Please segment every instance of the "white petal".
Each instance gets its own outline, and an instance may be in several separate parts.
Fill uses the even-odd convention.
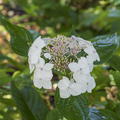
[[[81,93],[85,93],[87,90],[87,83],[85,81],[81,83],[77,83],[79,84],[81,89]]]
[[[82,93],[86,92],[87,88],[87,82],[89,79],[89,75],[83,74],[80,73],[82,72],[78,72],[73,74],[73,78],[74,78],[77,84],[79,84],[81,90],[81,94]]]
[[[85,57],[81,57],[78,62],[78,63],[81,68],[86,68],[84,67],[88,66],[88,63],[86,58]]]
[[[73,62],[68,65],[69,69],[73,72],[77,72],[75,71],[79,70],[79,65],[77,63]]]
[[[79,81],[80,80],[82,75],[80,71],[78,71],[74,73],[73,76],[73,77],[75,81]]]
[[[89,46],[85,49],[83,50],[90,56],[92,56],[93,61],[97,61],[95,60],[100,61],[99,55],[98,54],[96,50],[93,46]]]
[[[81,58],[78,62],[80,68],[84,73],[88,74],[90,71],[87,59],[85,57],[81,57]]]
[[[42,89],[42,84],[40,80],[35,79],[34,81],[33,79],[33,82],[34,86],[40,89],[41,87]]]
[[[38,37],[32,44],[30,48],[29,47],[28,55],[29,59],[28,59],[30,64],[36,64],[38,62],[41,52],[42,49],[45,45],[44,41],[40,38],[42,37]]]
[[[69,93],[68,89],[63,89],[65,90],[61,89],[60,90],[60,97],[62,98],[66,98],[70,97],[70,93]]]
[[[46,53],[44,54],[45,58],[51,59],[51,55],[48,53]]]
[[[33,78],[33,82],[35,87],[40,88],[42,87],[42,84],[38,73],[40,72],[36,70],[35,70]]]
[[[41,48],[45,47],[45,43],[43,39],[42,40],[40,36],[35,40],[34,41],[32,45],[33,46],[37,48]]]
[[[87,56],[86,59],[87,59],[90,72],[92,72],[94,65],[93,63],[94,61],[92,57],[93,56]]]
[[[91,46],[89,46],[83,50],[89,55],[93,54],[93,47]]]
[[[40,72],[41,74],[41,69],[37,68],[38,69],[35,69],[33,77],[33,80],[40,79],[41,76]]]
[[[73,77],[76,82],[81,82],[82,84],[82,81],[86,81],[87,77],[88,76],[80,71],[79,71],[75,73],[74,72]]]
[[[43,58],[39,58],[38,60],[38,64],[37,62],[36,67],[40,69],[41,68],[43,68],[45,64],[45,60]]]
[[[76,83],[72,83],[69,87],[70,94],[74,96],[80,95],[82,92],[82,91],[79,84]]]
[[[91,76],[88,82],[87,89],[87,91],[91,93],[93,88],[95,88],[96,84],[94,78],[92,77]]]
[[[67,77],[63,77],[63,79],[58,82],[58,88],[64,90],[68,88],[70,83],[69,79]]]
[[[53,68],[54,64],[48,63],[46,63],[43,69],[46,70],[51,70]]]
[[[43,88],[47,89],[51,89],[52,88],[52,84],[50,80],[42,80],[42,84]]]
[[[40,79],[45,80],[51,80],[53,76],[52,71],[50,70],[48,71],[42,70],[41,73],[38,74],[42,74],[41,75]]]
[[[29,54],[29,59],[27,60],[29,60],[31,64],[36,64],[37,63],[40,56],[41,50],[36,50],[38,49],[34,50],[30,49]]]
[[[87,55],[89,56],[86,56],[86,58],[89,64],[90,62],[92,64],[94,61],[93,57],[91,55]]]

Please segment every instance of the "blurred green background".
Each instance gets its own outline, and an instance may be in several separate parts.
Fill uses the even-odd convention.
[[[0,0],[0,14],[4,15],[12,23],[21,26],[29,30],[35,34],[40,33],[40,35],[46,37],[46,36],[53,37],[59,34],[69,36],[74,35],[82,37],[87,40],[89,40],[97,36],[101,35],[117,33],[119,39],[120,31],[120,0]],[[24,58],[17,55],[12,51],[9,44],[10,38],[9,34],[1,24],[0,27],[0,120],[24,120],[21,115],[11,94],[11,90],[10,83],[12,79],[15,79],[17,86],[22,87],[25,85],[32,85],[32,81],[28,79],[30,79],[29,71],[27,62],[27,58]],[[88,98],[89,106],[95,107],[99,109],[109,111],[104,114],[108,114],[115,119],[107,119],[110,120],[120,120],[120,60],[120,48],[118,48],[114,54],[110,59],[110,60],[105,63],[101,65],[97,65],[93,71],[93,75],[96,80],[97,86],[92,94],[88,94]],[[37,90],[49,107],[49,109],[54,109],[54,90],[48,91],[41,91]]]

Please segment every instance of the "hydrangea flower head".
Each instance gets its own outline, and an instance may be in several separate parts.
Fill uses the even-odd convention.
[[[28,56],[28,60],[31,74],[32,72],[34,73],[33,80],[34,85],[38,88],[52,89],[52,83],[51,81],[54,74],[53,75],[53,70],[64,73],[61,80],[57,80],[58,82],[58,86],[60,93],[60,97],[63,98],[67,98],[71,96],[76,96],[86,92],[92,92],[92,88],[93,90],[96,86],[94,78],[90,75],[93,69],[95,60],[96,61],[100,61],[99,55],[93,46],[92,43],[81,38],[73,36],[72,37],[58,36],[54,38],[43,38],[39,37],[34,41],[29,50]]]

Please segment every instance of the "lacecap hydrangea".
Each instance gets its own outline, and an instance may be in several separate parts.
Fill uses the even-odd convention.
[[[92,70],[93,70],[95,60],[96,61],[100,61],[99,55],[98,54],[92,43],[83,39],[82,38],[73,36],[69,37],[62,36],[58,36],[54,38],[43,38],[39,37],[35,40],[34,41],[31,46],[28,53],[28,60],[29,64],[30,72],[33,73],[33,82],[35,87],[40,88],[48,89],[52,89],[54,82],[52,79],[54,75],[54,71],[56,71],[62,74],[59,76],[62,76],[61,79],[57,80],[58,81],[57,85],[59,89],[61,98],[67,98],[71,96],[77,96],[83,93],[88,92],[90,93],[95,88],[96,84],[94,79],[91,75]]]

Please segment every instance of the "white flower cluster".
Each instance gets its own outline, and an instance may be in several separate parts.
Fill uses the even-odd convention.
[[[28,60],[31,74],[34,70],[34,75],[33,82],[36,87],[40,88],[51,89],[52,87],[51,80],[53,76],[52,72],[53,64],[49,63],[45,63],[45,60],[42,58],[41,57],[42,48],[46,46],[44,41],[40,38],[42,37],[38,37],[33,43],[30,48],[28,54]],[[51,57],[49,53],[45,53],[44,57],[45,55],[45,57],[49,58]]]
[[[94,78],[90,75],[90,73],[93,69],[94,61],[100,61],[100,59],[96,51],[91,42],[86,41],[81,38],[78,38],[74,36],[71,36],[75,39],[79,41],[79,44],[82,49],[87,53],[87,56],[85,57],[80,57],[82,58],[78,59],[78,62],[73,62],[68,65],[68,66],[72,73],[73,71],[73,76],[72,80],[70,80],[66,77],[63,77],[63,79],[59,81],[58,86],[60,90],[60,96],[63,98],[68,98],[70,95],[75,96],[82,94],[80,93],[91,92],[93,88],[95,88],[96,85],[95,82]]]
[[[85,50],[84,51],[87,55],[84,57],[82,57],[78,58],[77,62],[70,62],[68,65],[69,70],[71,71],[72,75],[71,79],[65,76],[63,76],[62,81],[61,79],[58,83],[58,87],[60,90],[60,94],[61,98],[67,98],[72,95],[72,96],[76,96],[86,92],[91,92],[94,87],[96,86],[94,78],[92,77],[90,73],[92,72],[95,60],[96,61],[100,61],[99,55],[97,53],[91,42],[84,40],[81,38],[77,38],[79,37],[71,36],[72,39],[77,41],[81,50]],[[28,59],[30,70],[32,73],[34,70],[34,79],[33,81],[35,86],[39,88],[44,87],[42,88],[51,89],[52,87],[52,85],[51,80],[53,76],[52,71],[54,64],[49,63],[45,63],[45,59],[41,58],[42,47],[43,48],[48,45],[45,45],[44,39],[41,39],[41,37],[38,37],[33,43],[29,50],[28,57],[29,57]],[[44,55],[47,59],[51,59],[51,57],[50,53],[45,53]]]

